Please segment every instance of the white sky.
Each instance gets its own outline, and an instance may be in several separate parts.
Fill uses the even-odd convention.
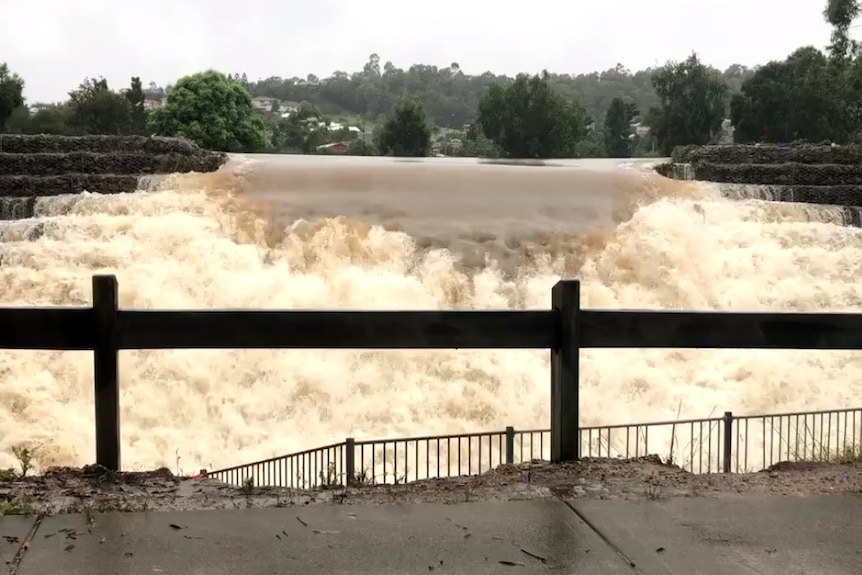
[[[402,0],[341,0],[228,2],[224,0],[96,0],[4,1],[0,23],[0,58],[26,80],[26,97],[31,102],[60,100],[85,77],[105,76],[113,88],[125,87],[133,74],[164,85],[185,74],[212,67],[228,73],[246,72],[248,77],[328,75],[337,69],[356,72],[373,52],[403,68],[415,62],[444,66],[456,61],[467,74],[491,70],[499,73],[536,72],[545,67],[554,72],[577,73],[610,68],[619,62],[633,70],[686,57],[693,49],[707,62],[721,68],[736,63],[750,65],[783,58],[799,45],[826,46],[831,32],[821,15],[826,0],[529,0],[436,0],[432,2],[406,2]]]

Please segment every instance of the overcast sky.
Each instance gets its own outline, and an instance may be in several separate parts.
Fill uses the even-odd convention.
[[[185,74],[212,67],[225,72],[246,72],[249,78],[306,76],[310,72],[324,77],[339,69],[351,72],[359,69],[373,52],[403,68],[415,63],[444,65],[457,61],[465,73],[538,71],[545,68],[555,72],[577,73],[606,69],[620,62],[632,70],[686,57],[693,49],[707,62],[722,68],[736,62],[751,65],[782,58],[799,45],[826,46],[830,30],[821,15],[826,0],[455,0],[408,2],[401,0],[257,0],[242,2],[219,0],[98,0],[4,1],[0,23],[0,58],[26,80],[26,97],[31,102],[60,100],[85,77],[105,76],[112,87],[125,86],[132,74],[164,85]]]

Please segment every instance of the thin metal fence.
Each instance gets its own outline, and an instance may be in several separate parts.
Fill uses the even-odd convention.
[[[856,460],[862,456],[862,408],[807,412],[795,412],[756,416],[743,416],[735,418],[732,439],[733,460],[731,470],[735,472],[750,472],[767,468],[780,462],[797,461],[839,461],[851,459]]]
[[[785,461],[839,461],[862,457],[862,408],[760,415],[734,416],[730,411],[719,417],[633,424],[583,427],[579,429],[581,458],[625,459],[656,455],[665,463],[675,464],[692,473],[721,473],[757,471]],[[329,488],[350,485],[395,484],[427,479],[484,474],[500,465],[549,460],[550,454],[550,429],[517,430],[508,426],[505,431],[360,441],[350,438],[341,443],[257,462],[209,472],[208,476],[236,486],[278,486],[299,489]]]
[[[358,483],[401,483],[437,477],[482,474],[506,462],[507,432],[490,432],[441,436],[433,436],[388,440],[354,441],[354,480]]]
[[[715,473],[723,471],[722,458],[723,434],[726,424],[725,418],[706,418],[635,424],[589,427],[581,429],[581,457],[604,458],[634,458],[657,455],[666,463],[678,465],[682,468],[694,473]]]
[[[345,442],[242,465],[235,466],[207,473],[207,476],[217,478],[230,485],[239,486],[277,486],[298,489],[313,489],[337,485],[346,477],[345,454]]]

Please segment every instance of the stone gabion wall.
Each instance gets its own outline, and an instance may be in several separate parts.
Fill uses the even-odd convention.
[[[718,164],[841,164],[862,165],[862,146],[855,145],[841,146],[832,146],[828,144],[770,144],[766,145],[734,145],[688,146],[677,147],[673,150],[671,158],[674,163],[685,163],[694,164],[702,162]]]
[[[0,197],[41,197],[80,193],[84,191],[101,194],[114,194],[128,192],[133,192],[137,189],[138,176],[132,175],[98,174],[68,174],[66,175],[36,176],[28,175],[8,175],[0,176]]]
[[[143,175],[215,171],[228,159],[225,154],[207,151],[184,139],[137,136],[84,136],[22,135],[0,134],[0,197],[15,198],[43,197],[84,192],[110,194],[137,191],[138,177]]]
[[[175,153],[186,155],[206,154],[210,153],[190,142],[180,138],[149,137],[143,136],[121,136],[99,135],[77,136],[35,135],[0,134],[0,153],[21,154],[88,152],[107,154],[126,153],[142,153],[150,155],[157,155]]]
[[[838,164],[813,164],[791,163],[769,164],[737,164],[698,162],[691,164],[692,173],[697,180],[725,183],[737,183],[759,185],[805,186],[862,186],[862,165]]]
[[[20,154],[0,152],[0,176],[11,175],[22,175],[59,176],[69,174],[134,175],[215,171],[220,167],[222,160],[218,155],[186,155],[175,153],[152,155],[138,152],[132,153],[98,153],[88,152]]]
[[[852,185],[820,186],[784,186],[779,189],[781,196],[779,201],[799,202],[806,203],[862,207],[862,186]]]
[[[743,184],[769,187],[769,200],[856,207],[862,206],[862,146],[855,145],[839,146],[820,144],[797,143],[784,145],[726,145],[677,147],[672,154],[672,162],[661,166],[656,170],[667,177],[678,177],[683,172],[697,180],[727,184]]]

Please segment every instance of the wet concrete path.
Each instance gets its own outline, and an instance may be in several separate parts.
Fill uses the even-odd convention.
[[[685,498],[649,501],[526,501],[450,504],[352,505],[190,512],[115,513],[31,518],[13,516],[0,518],[1,551],[9,573],[25,575],[54,575],[169,573],[218,575],[239,573],[394,574],[602,573],[677,574],[681,575],[768,574],[862,574],[862,495],[808,497],[769,497]]]

